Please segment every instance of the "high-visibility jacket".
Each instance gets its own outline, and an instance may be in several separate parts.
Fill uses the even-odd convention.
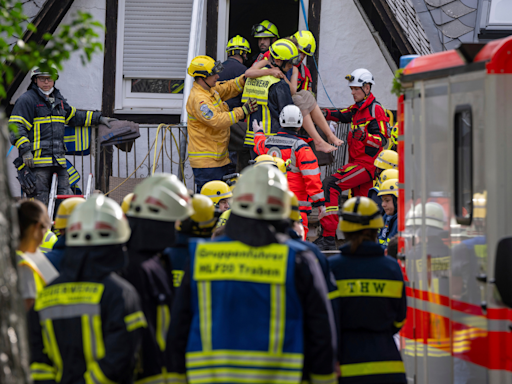
[[[281,110],[287,105],[293,104],[293,100],[291,96],[290,88],[286,82],[270,75],[247,79],[242,96],[242,102],[246,102],[250,98],[256,99],[258,106],[258,110],[250,115],[247,120],[247,128],[244,146],[254,147],[254,134],[252,126],[254,120],[261,123],[263,127],[263,133],[266,135],[274,135],[280,130],[279,117]],[[270,68],[269,64],[266,68]]]
[[[35,285],[36,293],[37,294],[49,283],[59,276],[58,272],[42,253],[37,252],[31,256],[25,253],[20,251],[16,251],[17,266],[29,268],[32,272],[33,277]]]
[[[312,206],[316,207],[325,205],[324,193],[322,188],[321,173],[319,168],[317,159],[310,146],[292,130],[281,129],[275,136],[266,137],[261,131],[256,134],[254,151],[259,155],[266,154],[282,158],[284,161],[291,160],[290,169],[287,173],[287,177],[290,190],[295,193],[299,200],[299,204],[301,211],[310,211]],[[311,199],[312,203],[308,202],[307,195]]]
[[[242,92],[245,82],[245,77],[243,75],[235,79],[224,82],[219,82],[208,91],[203,88],[198,84],[194,83],[186,105],[188,116],[188,148],[189,160],[192,168],[208,168],[221,167],[230,163],[228,152],[228,146],[230,134],[230,126],[243,119],[245,115],[242,108],[235,108],[230,112],[224,101],[236,96]]]
[[[349,163],[361,164],[373,176],[375,172],[374,160],[385,146],[390,135],[389,119],[384,110],[371,93],[360,106],[356,103],[346,109],[340,110],[324,110],[327,114],[326,119],[346,123],[351,123],[351,129],[348,134],[347,142],[349,150]],[[353,133],[354,129],[364,129],[366,132],[366,138],[362,141],[353,139]]]
[[[140,345],[141,338],[140,329],[146,327],[146,321],[140,309],[139,297],[132,286],[113,272],[122,268],[125,260],[125,253],[121,245],[114,246],[69,248],[63,260],[61,275],[41,291],[37,297],[33,308],[29,313],[29,323],[31,359],[30,371],[34,383],[48,384],[103,383],[132,383],[137,351]]]
[[[398,229],[397,212],[393,215],[389,215],[385,214],[383,218],[384,220],[384,227],[380,230],[378,238],[380,246],[384,249],[386,249],[390,240],[398,233]]]
[[[11,144],[18,148],[20,156],[29,151],[34,153],[34,167],[45,167],[55,165],[66,167],[66,150],[64,138],[65,125],[72,126],[88,127],[92,125],[97,125],[101,116],[101,112],[85,111],[79,111],[68,104],[56,88],[51,95],[56,99],[53,104],[48,100],[35,84],[31,84],[28,91],[23,94],[16,102],[8,122],[17,125],[17,131],[11,131],[10,138]]]
[[[340,383],[406,383],[405,368],[393,337],[401,328],[405,321],[407,309],[405,287],[400,266],[395,259],[384,255],[384,251],[379,244],[365,240],[353,254],[350,249],[350,243],[340,248],[341,254],[328,259],[338,287],[339,307],[338,325],[339,333],[339,359],[341,375]]]
[[[316,260],[303,245],[291,240],[259,247],[252,247],[224,236],[211,242],[190,242],[190,261],[172,313],[176,326],[170,329],[174,367],[185,383],[185,363],[187,380],[189,384],[223,382],[300,383],[305,368],[311,383],[335,383],[331,339],[330,306],[327,300],[327,291]]]

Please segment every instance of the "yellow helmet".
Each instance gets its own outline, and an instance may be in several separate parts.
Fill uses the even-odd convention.
[[[258,38],[278,38],[280,37],[276,26],[268,20],[265,20],[261,22],[261,23],[253,25],[252,29],[252,33],[253,37]]]
[[[393,127],[391,133],[391,140],[392,144],[397,145],[398,141],[398,123],[396,123]]]
[[[399,187],[398,183],[398,179],[388,179],[381,184],[378,196],[391,195],[393,195],[398,198],[398,191]]]
[[[58,239],[57,236],[51,231],[49,230],[45,233],[43,241],[39,247],[42,253],[46,253],[52,250],[54,245]]]
[[[80,197],[74,197],[63,200],[59,207],[57,211],[56,217],[54,225],[54,228],[60,230],[65,229],[67,226],[68,219],[71,214],[76,207],[80,204],[84,203],[86,200]]]
[[[398,154],[396,151],[390,150],[384,150],[379,153],[379,154],[377,158],[375,159],[374,164],[377,167],[383,169],[397,169],[398,167]]]
[[[305,30],[303,31],[298,31],[293,35],[297,41],[297,45],[299,50],[309,56],[311,56],[315,53],[316,49],[316,41],[313,35],[310,31]]]
[[[385,226],[377,204],[372,200],[366,197],[358,196],[359,197],[354,197],[348,200],[343,204],[339,229],[344,232],[355,232],[366,229],[379,229]]]
[[[232,198],[233,194],[229,187],[225,182],[218,180],[213,180],[203,185],[201,189],[200,194],[205,196],[209,198],[216,206],[222,199]]]
[[[228,52],[239,50],[244,52],[251,53],[251,50],[249,42],[246,39],[239,35],[237,35],[228,41],[226,48],[226,52],[230,53]]]
[[[291,209],[290,216],[289,218],[293,221],[301,221],[301,216],[299,210],[299,201],[295,194],[291,191],[289,191],[289,193],[291,197]]]
[[[134,193],[128,193],[123,199],[121,206],[122,209],[124,214],[125,214],[129,211],[130,205],[134,195]]]
[[[195,194],[191,200],[192,207],[195,212],[189,218],[197,223],[200,228],[205,228],[212,227],[216,224],[215,211],[215,207],[213,201],[206,196],[199,194]]]
[[[284,39],[280,39],[275,42],[271,45],[269,49],[271,56],[275,59],[286,61],[290,61],[294,65],[299,64],[300,60],[299,53],[296,45],[292,42],[288,40]]]
[[[216,61],[212,58],[208,56],[196,56],[191,62],[188,68],[188,74],[193,77],[201,77],[206,78],[212,76],[221,72],[224,68],[220,61]]]
[[[387,109],[384,109],[386,115],[389,119],[389,123],[388,121],[389,126],[393,126],[394,124],[394,115],[392,111]]]
[[[377,185],[376,185],[379,189],[382,188],[383,183],[391,179],[398,179],[399,175],[399,174],[398,170],[394,169],[387,169],[382,172],[377,180]]]
[[[255,166],[263,165],[265,164],[275,166],[285,175],[287,174],[287,165],[289,164],[279,157],[269,156],[271,155],[265,154],[257,157],[256,156],[255,162]]]
[[[224,211],[220,216],[215,227],[215,229],[220,227],[225,226],[229,218],[231,213],[231,209],[227,209],[229,210]]]

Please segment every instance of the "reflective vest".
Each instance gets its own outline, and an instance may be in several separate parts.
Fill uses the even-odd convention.
[[[70,127],[66,126],[64,134],[64,140],[66,148],[66,155],[83,155],[85,156],[90,154],[91,131],[91,127]]]
[[[53,249],[53,245],[57,242],[58,238],[57,237],[52,231],[48,230],[45,234],[43,241],[39,247],[39,249],[42,253],[46,253],[52,250]]]
[[[78,183],[79,180],[80,182],[80,175],[73,165],[70,161],[66,159],[66,164],[68,175],[69,181],[69,185],[72,186],[73,186]]]
[[[261,113],[261,118],[256,119],[262,123],[264,135],[276,134],[271,132],[272,124],[272,119],[270,110],[268,106],[269,89],[274,84],[282,80],[281,79],[269,75],[255,78],[246,79],[244,90],[242,96],[242,103],[245,103],[250,97],[256,100],[259,106],[258,114]],[[251,115],[251,119],[247,119],[247,124],[248,128],[244,143],[246,145],[254,145],[254,133],[251,128],[252,128],[253,115]]]
[[[300,301],[296,291],[294,278],[295,266],[295,250],[285,244],[275,244],[259,247],[252,247],[225,237],[221,241],[211,242],[190,242],[191,290],[191,296],[193,313],[186,354],[187,378],[190,384],[200,383],[231,382],[300,383],[303,369],[303,314]]]
[[[36,294],[39,294],[49,282],[53,281],[59,274],[49,261],[45,262],[39,262],[42,260],[34,260],[32,259],[22,251],[16,251],[17,257],[17,265],[21,267],[22,266],[28,267],[32,271],[34,279],[36,291]]]

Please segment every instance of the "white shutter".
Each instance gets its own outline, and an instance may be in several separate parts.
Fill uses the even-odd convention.
[[[187,59],[193,0],[125,0],[125,18],[123,60],[123,72],[124,78],[153,79],[184,79],[187,66]]]

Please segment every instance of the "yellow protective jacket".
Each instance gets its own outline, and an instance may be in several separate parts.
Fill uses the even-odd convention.
[[[230,134],[230,126],[243,119],[245,115],[241,107],[235,108],[230,112],[224,101],[236,96],[242,92],[245,84],[245,77],[243,75],[237,78],[223,82],[217,82],[216,86],[207,91],[198,84],[194,83],[187,102],[188,124],[188,151],[191,168],[206,168],[221,167],[230,163],[228,152],[228,146]]]

